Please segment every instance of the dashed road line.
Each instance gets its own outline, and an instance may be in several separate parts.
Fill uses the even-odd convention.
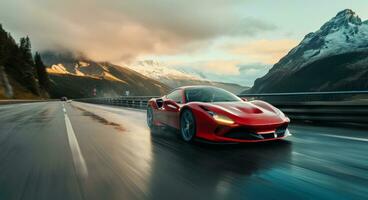
[[[67,114],[64,103],[63,106],[63,110],[64,114],[67,133],[69,144],[72,154],[74,165],[77,172],[77,173],[83,177],[87,177],[88,175],[88,170],[86,165],[85,160],[82,154],[76,137],[70,120]]]

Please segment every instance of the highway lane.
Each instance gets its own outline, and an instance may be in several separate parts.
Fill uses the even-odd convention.
[[[282,141],[255,144],[235,145],[224,145],[186,144],[172,131],[162,131],[156,134],[151,134],[146,126],[145,113],[138,110],[88,104],[75,102],[71,103],[53,102],[39,102],[41,103],[18,104],[0,106],[0,199],[161,199],[346,199],[368,199],[368,145],[367,130],[351,129],[292,124],[290,129],[294,136]]]

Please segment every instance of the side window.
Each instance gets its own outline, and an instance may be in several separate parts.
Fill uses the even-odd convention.
[[[182,103],[182,94],[181,90],[176,90],[167,95],[167,98],[172,100],[178,103]]]

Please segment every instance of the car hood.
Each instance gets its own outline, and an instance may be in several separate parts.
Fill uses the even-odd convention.
[[[237,115],[246,114],[260,114],[266,111],[262,108],[249,102],[233,102],[229,103],[225,102],[226,103],[213,103],[213,105],[226,111]]]
[[[225,102],[207,103],[205,107],[210,110],[217,113],[229,116],[241,123],[250,123],[250,122],[258,124],[267,123],[280,123],[285,121],[286,117],[281,115],[277,109],[265,102],[256,101],[258,102]]]

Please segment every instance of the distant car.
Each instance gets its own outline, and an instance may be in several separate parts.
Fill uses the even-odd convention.
[[[266,102],[258,100],[252,101],[248,101],[237,96],[225,90],[219,88],[207,86],[189,86],[177,88],[164,97],[150,99],[148,103],[147,114],[147,123],[151,131],[155,131],[161,126],[168,126],[179,130],[183,141],[190,142],[196,138],[212,142],[228,142],[232,143],[255,142],[274,140],[285,138],[289,135],[288,126],[290,119],[285,116],[283,112]]]
[[[61,97],[60,100],[63,101],[68,101],[68,98],[64,96],[65,97]]]

